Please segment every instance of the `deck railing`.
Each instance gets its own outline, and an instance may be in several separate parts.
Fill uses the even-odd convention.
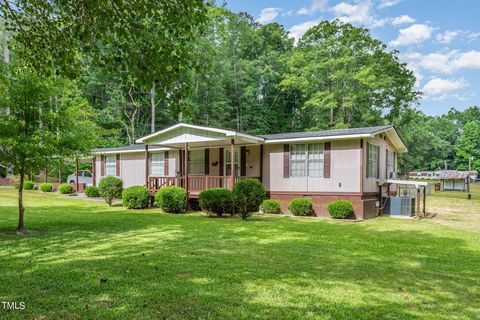
[[[231,189],[231,176],[188,176],[188,188],[189,192],[198,192],[202,191],[206,189],[217,188],[224,188]],[[162,188],[170,186],[176,186],[180,187],[185,188],[185,182],[186,178],[184,176],[180,177],[156,176],[149,176],[148,183],[148,189],[154,192]],[[260,180],[260,177],[248,177],[243,176],[239,177],[234,177],[234,183],[244,179],[253,179]]]

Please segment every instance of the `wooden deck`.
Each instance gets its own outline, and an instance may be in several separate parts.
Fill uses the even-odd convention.
[[[233,189],[231,176],[188,176],[188,178],[184,177],[154,176],[149,176],[148,181],[148,188],[152,194],[165,187],[176,186],[186,188],[188,184],[188,193],[190,198],[198,198],[199,193],[204,190],[214,188],[222,188]],[[244,176],[240,177],[234,177],[234,183],[244,179],[253,179],[260,180],[260,177],[249,177]],[[186,186],[186,179],[188,179],[188,183]]]

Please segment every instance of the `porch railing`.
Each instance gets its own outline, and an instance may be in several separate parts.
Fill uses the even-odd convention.
[[[231,188],[231,176],[188,176],[188,190],[191,192],[198,192],[206,189],[217,188]],[[170,186],[176,186],[180,187],[185,188],[185,182],[186,178],[184,176],[180,177],[156,176],[149,176],[148,183],[148,189],[151,191],[156,191],[162,188]],[[244,179],[255,179],[260,180],[260,177],[251,177],[239,176],[234,178],[234,183]]]

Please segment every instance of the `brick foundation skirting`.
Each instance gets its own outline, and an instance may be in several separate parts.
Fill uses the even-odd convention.
[[[12,184],[12,179],[10,178],[0,178],[0,186],[11,186]]]
[[[312,199],[314,211],[316,216],[329,216],[327,209],[326,209],[329,203],[335,200],[348,200],[352,202],[354,209],[354,214],[357,219],[369,219],[377,216],[377,211],[376,207],[377,195],[374,193],[335,193],[303,192],[266,192],[269,198],[280,201],[282,212],[288,213],[288,206],[291,201],[296,198],[307,198]]]

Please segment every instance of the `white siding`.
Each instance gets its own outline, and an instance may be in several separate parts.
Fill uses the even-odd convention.
[[[123,181],[124,187],[128,187],[138,185],[145,185],[145,152],[139,152],[137,153],[130,153],[120,154],[120,177]]]
[[[264,183],[267,190],[273,191],[322,192],[360,192],[360,144],[359,140],[350,140],[346,141],[335,141],[331,142],[331,178],[297,177],[283,178],[284,166],[283,144],[265,145],[264,154]]]
[[[378,192],[378,186],[375,178],[367,178],[366,174],[367,162],[367,142],[374,144],[380,147],[379,150],[380,157],[379,164],[379,179],[384,179],[388,178],[386,172],[386,151],[387,147],[390,151],[395,151],[394,164],[394,171],[397,172],[398,154],[388,138],[386,140],[377,135],[372,139],[368,139],[364,140],[364,152],[363,165],[364,169],[363,178],[364,182],[363,189],[364,192]],[[391,189],[395,190],[396,186],[392,184]]]

